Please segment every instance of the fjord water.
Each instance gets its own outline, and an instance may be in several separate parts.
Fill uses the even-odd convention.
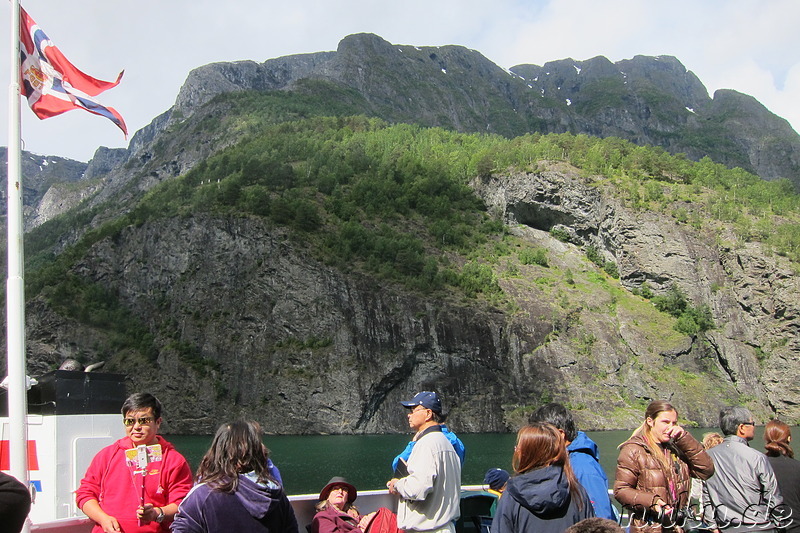
[[[264,436],[264,442],[271,451],[271,458],[280,470],[288,494],[316,494],[333,476],[344,476],[360,490],[383,489],[391,474],[391,461],[407,445],[410,435],[393,435],[280,436]],[[516,435],[512,433],[488,433],[484,434],[458,434],[466,447],[466,459],[462,475],[462,483],[466,485],[481,484],[486,470],[495,466],[511,471],[511,461]],[[612,484],[617,456],[617,446],[630,436],[631,430],[586,432],[597,444],[600,451],[600,461]],[[211,436],[170,435],[166,437],[189,461],[194,471],[210,443]],[[756,429],[756,437],[750,446],[763,452],[763,426]],[[715,428],[691,428],[691,433],[699,440],[706,431],[720,431]]]

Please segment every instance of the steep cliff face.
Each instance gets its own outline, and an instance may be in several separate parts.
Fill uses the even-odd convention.
[[[635,289],[645,282],[660,292],[675,283],[696,303],[709,304],[718,327],[706,334],[704,339],[694,338],[687,350],[699,364],[724,376],[742,396],[756,398],[790,420],[800,416],[798,389],[793,384],[799,379],[797,330],[800,325],[796,295],[800,285],[790,263],[767,252],[758,244],[719,245],[711,235],[703,235],[692,228],[651,212],[637,212],[623,206],[621,202],[568,174],[545,172],[534,176],[504,176],[476,183],[476,190],[490,206],[503,211],[510,224],[518,223],[545,230],[559,224],[573,228],[573,242],[598,247],[617,263],[623,285]]]
[[[509,388],[524,396],[543,387],[539,380],[519,380],[526,374],[516,367],[522,351],[536,344],[535,334],[507,323],[503,315],[470,305],[451,304],[379,286],[368,278],[337,272],[308,257],[281,233],[251,219],[231,220],[195,217],[128,229],[120,238],[97,245],[75,271],[113,289],[158,336],[156,342],[163,347],[155,364],[117,354],[96,354],[109,360],[105,368],[129,374],[133,389],[148,388],[170,402],[170,431],[209,432],[223,419],[245,414],[264,420],[269,430],[288,433],[401,431],[404,427],[396,402],[412,390],[437,387],[455,401],[453,421],[467,430],[502,431],[507,425],[498,399],[507,397]],[[44,324],[32,324],[33,336],[45,335]]]
[[[786,177],[797,183],[792,170],[800,161],[800,146],[791,140],[795,137],[795,132],[787,121],[773,115],[760,103],[752,97],[732,90],[719,90],[715,92],[713,101],[707,105],[708,120],[701,127],[701,131],[709,131],[715,137],[724,139],[732,148],[727,154],[723,154],[718,158],[719,162],[732,167],[736,166],[759,169],[758,175]],[[702,151],[702,146],[698,146],[691,150],[686,153],[697,157]]]
[[[416,390],[436,388],[447,398],[451,425],[461,431],[502,431],[517,427],[535,407],[548,400],[562,401],[574,411],[584,428],[634,427],[646,402],[658,398],[670,398],[686,420],[714,426],[719,407],[733,402],[748,405],[760,418],[776,413],[790,420],[798,418],[797,364],[798,346],[797,278],[786,267],[751,247],[726,247],[667,217],[634,211],[563,164],[536,173],[496,175],[475,180],[473,186],[492,211],[502,214],[511,232],[525,242],[547,249],[550,268],[519,264],[509,257],[495,267],[508,302],[502,305],[435,294],[422,294],[378,281],[356,270],[342,272],[320,262],[295,237],[256,218],[195,216],[149,222],[95,244],[72,272],[109,290],[153,336],[156,358],[98,349],[103,333],[61,318],[40,299],[29,304],[31,357],[43,368],[65,357],[107,361],[105,369],[128,374],[131,390],[150,389],[170,404],[169,432],[209,432],[222,420],[238,416],[255,417],[271,431],[286,433],[363,433],[403,431],[406,424],[396,402]],[[656,292],[676,282],[696,303],[709,303],[718,327],[702,337],[688,337],[671,329],[675,321],[623,287],[638,287],[645,279]],[[619,265],[621,285],[588,262],[580,246],[593,244]],[[555,226],[573,228],[572,244],[553,239],[547,230]]]

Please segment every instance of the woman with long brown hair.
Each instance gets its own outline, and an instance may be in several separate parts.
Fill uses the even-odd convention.
[[[783,497],[783,503],[791,509],[791,523],[784,528],[787,533],[800,533],[800,462],[794,459],[794,453],[790,444],[791,440],[791,432],[789,426],[783,422],[774,419],[769,421],[765,427],[764,438],[766,454],[775,474],[779,488]]]
[[[571,468],[562,433],[553,426],[545,423],[534,423],[519,430],[512,460],[514,475],[508,482],[503,496],[499,501],[492,523],[491,533],[562,533],[565,529],[581,520],[594,516],[593,508],[584,488],[578,482]]]
[[[236,421],[221,425],[214,436],[210,448],[201,460],[196,476],[197,485],[193,488],[182,502],[172,526],[172,533],[208,533],[226,531],[241,533],[269,533],[277,531],[288,533],[298,533],[296,517],[282,486],[271,476],[268,464],[269,452],[262,441],[260,424],[253,421]]]
[[[703,480],[708,479],[714,472],[713,462],[701,445],[690,433],[677,424],[678,414],[675,408],[666,401],[658,400],[650,403],[646,409],[644,423],[636,429],[628,440],[620,445],[613,496],[625,507],[633,512],[633,520],[631,524],[631,533],[656,533],[662,530],[681,530],[681,524],[676,520],[675,511],[686,507],[689,500],[691,476]]]

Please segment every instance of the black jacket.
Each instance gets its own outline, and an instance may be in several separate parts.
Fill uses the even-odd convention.
[[[578,483],[579,501],[571,497],[566,477],[561,466],[547,466],[511,478],[499,502],[492,524],[491,533],[561,533],[570,526],[584,519],[594,516],[593,506],[584,488]]]
[[[0,471],[0,530],[17,532],[21,530],[31,506],[31,499],[30,494],[24,485],[15,478]]]

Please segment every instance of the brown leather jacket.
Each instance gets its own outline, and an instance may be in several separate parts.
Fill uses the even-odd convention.
[[[634,436],[620,446],[613,492],[616,499],[626,508],[633,511],[635,516],[641,517],[644,510],[652,507],[658,498],[679,509],[685,508],[689,500],[692,476],[705,481],[714,474],[714,463],[700,443],[686,430],[681,436],[672,441],[671,450],[678,456],[669,472],[665,471],[658,459],[653,456],[644,439],[640,434]],[[631,528],[632,532],[656,532],[660,530],[659,525],[647,526],[646,520],[634,519]],[[670,490],[670,480],[674,486],[674,492]]]

